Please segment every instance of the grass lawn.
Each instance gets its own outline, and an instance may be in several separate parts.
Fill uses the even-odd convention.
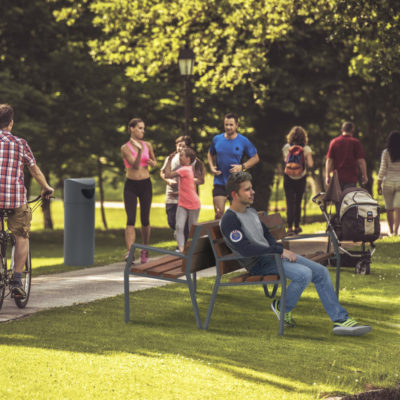
[[[278,323],[261,288],[222,288],[218,296],[209,331],[197,330],[187,289],[176,284],[133,293],[134,321],[126,325],[123,321],[123,297],[119,296],[82,305],[41,312],[26,319],[0,325],[1,377],[0,398],[43,399],[238,399],[298,400],[322,398],[326,395],[353,393],[365,390],[366,385],[390,387],[400,383],[400,374],[398,366],[400,337],[400,267],[398,262],[400,255],[400,238],[388,238],[378,242],[378,249],[374,257],[371,276],[354,275],[351,269],[343,269],[340,298],[342,303],[354,317],[373,326],[372,333],[360,338],[334,336],[331,331],[332,325],[324,312],[313,287],[306,289],[294,313],[298,326],[286,332],[284,337],[277,337]],[[204,319],[212,286],[212,278],[199,281],[198,290],[201,313]]]
[[[314,288],[307,288],[293,314],[299,326],[286,332],[284,337],[278,337],[278,323],[261,289],[252,287],[220,289],[209,331],[197,330],[187,289],[176,284],[132,294],[134,317],[130,324],[123,323],[123,297],[119,296],[86,304],[40,312],[26,319],[0,324],[1,379],[0,398],[43,399],[235,399],[297,400],[322,398],[328,395],[361,392],[369,385],[376,387],[390,387],[400,384],[398,361],[400,354],[400,265],[400,239],[396,237],[378,241],[369,276],[354,275],[352,269],[342,269],[340,300],[354,318],[372,325],[374,331],[362,338],[339,337],[332,335],[332,325],[324,312]],[[74,269],[63,264],[63,203],[56,200],[52,205],[55,231],[41,230],[42,223],[40,213],[35,213],[31,241],[34,275]],[[110,230],[104,231],[98,210],[96,210],[96,238],[95,265],[102,265],[121,260],[124,250],[124,233],[125,215],[123,209],[106,209]],[[153,208],[151,213],[152,243],[173,249],[176,245],[170,229],[165,227],[166,221],[164,208]],[[213,280],[208,278],[198,282],[199,307],[203,320],[209,303]],[[313,232],[325,229],[322,222],[304,225],[304,232]],[[199,220],[213,219],[213,211],[202,208]],[[317,208],[311,206],[306,214],[314,220],[322,214]],[[156,194],[154,202],[163,202],[163,194]],[[279,208],[284,205],[281,198],[277,203]],[[202,204],[212,204],[206,200]]]

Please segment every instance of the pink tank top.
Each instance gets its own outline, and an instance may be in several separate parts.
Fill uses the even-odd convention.
[[[140,166],[147,167],[150,158],[149,154],[149,150],[148,147],[144,141],[140,141],[143,147],[143,150],[141,155]],[[126,144],[129,148],[130,149],[133,156],[134,157],[138,156],[136,151],[130,142],[129,140]],[[126,168],[132,168],[131,164],[124,158],[124,163]]]

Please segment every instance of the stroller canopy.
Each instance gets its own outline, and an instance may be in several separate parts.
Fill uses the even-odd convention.
[[[374,206],[375,212],[379,212],[378,209],[379,209],[378,202],[374,200],[367,190],[360,188],[353,187],[351,188],[345,189],[342,193],[340,201],[340,212],[339,216],[341,220],[343,216],[351,207],[358,206],[358,213],[362,214],[365,208],[359,206]],[[367,217],[367,215],[360,215],[363,217]],[[373,215],[374,218],[378,215]],[[369,207],[368,210],[372,210]]]

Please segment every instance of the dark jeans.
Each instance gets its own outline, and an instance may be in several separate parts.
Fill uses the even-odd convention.
[[[286,197],[287,219],[288,227],[292,228],[294,223],[294,227],[299,227],[300,223],[301,211],[301,204],[302,198],[304,194],[306,185],[306,176],[300,179],[295,180],[284,174],[284,189]]]

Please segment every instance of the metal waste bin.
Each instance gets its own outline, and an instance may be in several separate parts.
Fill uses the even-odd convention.
[[[76,266],[92,265],[94,261],[95,229],[95,180],[92,178],[80,178],[76,179],[64,179],[64,261],[65,265]]]

